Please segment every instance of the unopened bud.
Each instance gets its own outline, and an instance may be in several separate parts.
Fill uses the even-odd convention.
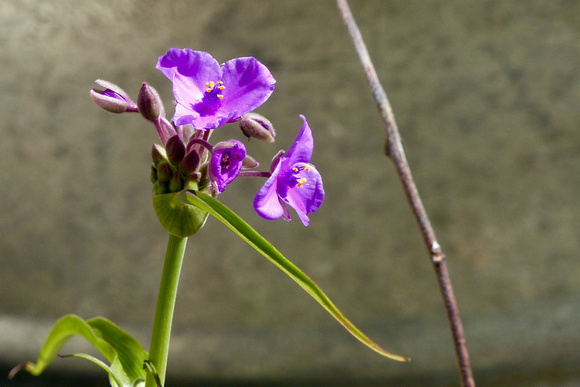
[[[164,161],[168,161],[168,159],[166,151],[161,145],[157,144],[153,144],[151,156],[152,156],[152,161],[155,166],[159,164],[160,162]]]
[[[170,167],[168,163],[164,162],[160,162],[157,166],[156,170],[157,180],[161,182],[169,182],[173,174],[173,172]]]
[[[136,112],[138,111],[137,105],[133,102],[125,91],[115,84],[102,80],[96,80],[95,82],[99,85],[105,88],[105,90],[92,89],[89,93],[96,104],[105,110],[113,113]]]
[[[197,172],[194,172],[186,178],[183,188],[187,190],[198,190],[199,186],[199,183],[201,179],[201,173]]]
[[[138,95],[137,104],[139,111],[146,120],[152,121],[156,120],[161,116],[165,116],[164,107],[162,101],[157,91],[146,83],[143,83]]]
[[[191,174],[197,170],[199,166],[200,162],[200,158],[198,153],[194,149],[185,155],[179,166],[180,171],[186,176]]]
[[[247,154],[242,163],[242,169],[244,170],[253,169],[259,166],[259,164],[254,158]]]
[[[174,135],[167,141],[166,146],[166,151],[169,162],[176,167],[181,162],[185,155],[185,150],[186,150],[185,146],[182,141],[178,135]]]
[[[273,126],[271,122],[264,117],[258,114],[254,113],[247,113],[241,117],[241,119],[239,122],[240,128],[242,132],[246,137],[250,138],[254,138],[265,141],[270,142],[274,142],[275,136],[275,131]]]

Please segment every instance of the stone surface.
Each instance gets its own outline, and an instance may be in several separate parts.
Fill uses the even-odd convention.
[[[166,237],[152,210],[149,171],[150,146],[156,139],[155,131],[136,115],[112,115],[97,108],[87,94],[97,78],[113,81],[135,96],[143,80],[157,88],[171,111],[171,85],[153,66],[170,46],[210,51],[221,62],[235,57],[253,55],[270,68],[278,83],[272,98],[258,110],[275,124],[278,136],[275,145],[250,142],[247,150],[266,166],[274,153],[292,143],[305,114],[313,130],[316,148],[313,161],[323,176],[328,198],[306,229],[298,220],[267,222],[254,214],[250,203],[261,182],[239,179],[220,198],[311,276],[355,323],[368,327],[385,347],[414,358],[413,364],[386,363],[345,334],[317,304],[283,274],[213,219],[189,244],[175,318],[176,372],[185,377],[274,379],[302,375],[386,378],[452,374],[455,365],[435,279],[417,229],[392,166],[381,153],[384,131],[356,56],[333,1],[184,1],[101,1],[97,2],[6,0],[0,4],[0,160],[2,180],[0,214],[0,314],[45,323],[67,313],[104,316],[145,333],[150,327]],[[579,336],[561,337],[554,330],[572,333],[578,314],[561,310],[576,310],[580,293],[579,220],[580,120],[580,5],[575,2],[409,2],[358,0],[351,5],[394,110],[416,181],[445,252],[461,309],[472,328],[467,333],[476,373],[511,378],[510,368],[562,381],[569,361],[578,359]],[[234,124],[216,131],[215,139],[243,138]],[[185,365],[190,344],[199,336],[211,337],[195,348],[196,360]],[[1,362],[15,361],[13,356],[0,349]],[[424,330],[424,345],[412,338]],[[270,348],[273,361],[260,364]],[[531,361],[530,349],[543,353]]]

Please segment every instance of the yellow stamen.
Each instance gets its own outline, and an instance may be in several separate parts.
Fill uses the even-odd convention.
[[[223,95],[219,94],[217,94],[217,96],[219,99],[223,99]]]
[[[306,178],[302,178],[298,181],[297,185],[298,187],[302,187],[303,183],[307,182],[306,181]]]

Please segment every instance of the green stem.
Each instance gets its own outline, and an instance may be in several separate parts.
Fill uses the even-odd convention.
[[[155,367],[159,376],[160,382],[164,385],[166,372],[171,330],[174,310],[181,268],[187,241],[187,238],[181,238],[174,235],[170,234],[157,302],[149,356],[149,360]],[[146,387],[156,387],[156,383],[153,377],[148,374],[146,383]]]

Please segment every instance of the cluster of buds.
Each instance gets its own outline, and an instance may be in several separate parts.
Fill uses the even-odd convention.
[[[227,186],[244,170],[250,170],[259,166],[258,162],[246,153],[246,149],[243,143],[235,139],[219,142],[213,146],[208,140],[213,130],[195,130],[191,124],[175,126],[165,117],[165,109],[158,92],[147,83],[143,83],[138,95],[137,102],[133,102],[127,93],[117,85],[101,80],[95,81],[106,90],[93,89],[90,94],[98,106],[112,113],[124,113],[139,112],[144,118],[155,126],[162,144],[153,144],[152,151],[151,181],[153,185],[154,205],[158,214],[167,217],[167,212],[162,206],[169,203],[183,216],[183,211],[175,206],[178,195],[168,196],[164,199],[173,199],[169,201],[155,198],[159,195],[176,194],[189,190],[200,191],[215,196],[223,192]],[[274,141],[275,132],[271,123],[265,118],[255,113],[248,113],[239,120],[240,128],[244,136],[270,142]],[[194,209],[193,216],[201,219],[190,219],[176,223],[181,224],[187,223],[203,225],[207,214]],[[184,234],[183,230],[164,224],[173,234]],[[195,232],[199,228],[195,227],[185,233]],[[170,216],[173,224],[174,217]]]

